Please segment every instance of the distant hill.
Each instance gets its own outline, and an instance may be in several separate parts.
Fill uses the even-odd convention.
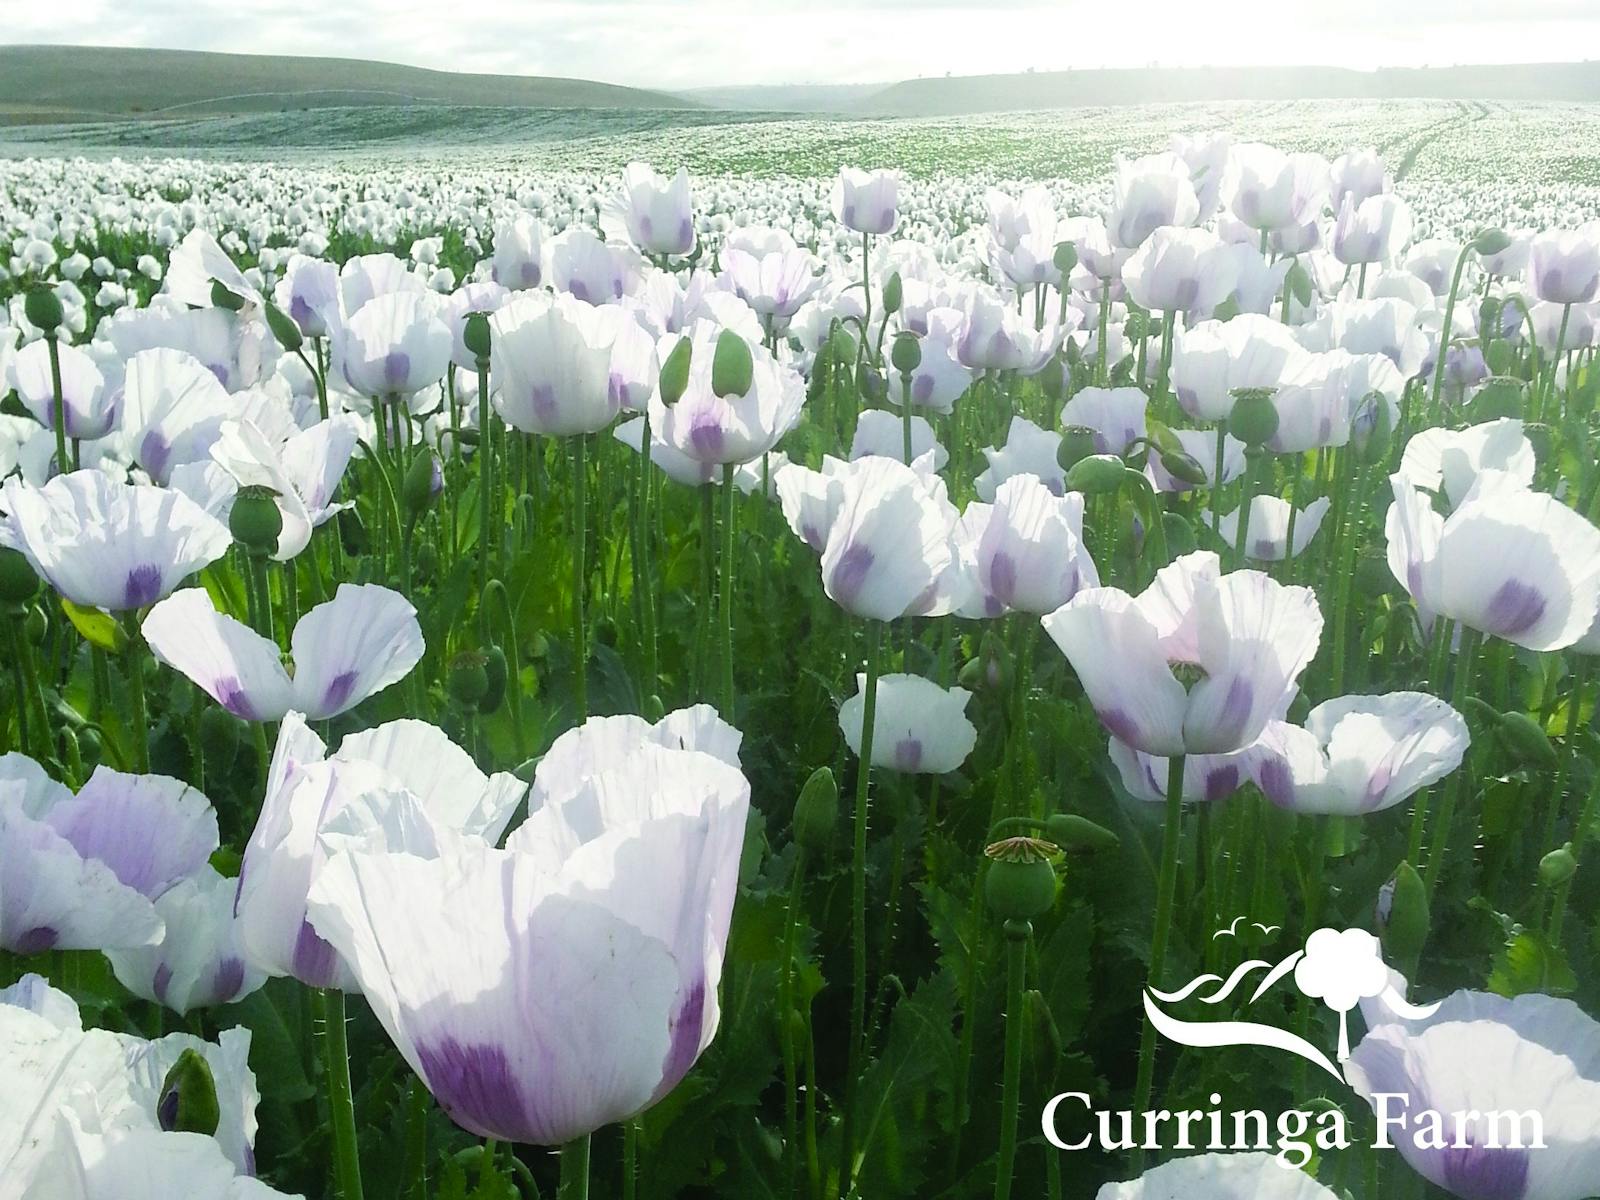
[[[821,113],[849,111],[859,106],[875,93],[882,92],[889,84],[818,84],[723,86],[692,89],[680,93],[694,101],[728,110]]]
[[[172,117],[372,105],[477,105],[506,107],[668,109],[700,107],[694,100],[658,92],[577,79],[445,72],[387,63],[335,58],[103,47],[21,45],[0,47],[0,123],[32,123],[115,118]]]
[[[1600,101],[1600,62],[1398,69],[1360,71],[1329,67],[1092,69],[1007,75],[961,76],[908,80],[873,92],[853,107],[857,114],[907,116],[942,116],[976,112],[1043,109],[1087,105],[1244,100],[1433,98],[1444,99]]]

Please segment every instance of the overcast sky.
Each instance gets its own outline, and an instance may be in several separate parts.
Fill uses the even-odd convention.
[[[873,83],[916,76],[1135,65],[1337,64],[1358,67],[1523,61],[1562,61],[1600,53],[1600,0],[987,0],[602,0],[598,3],[474,0],[12,0],[0,25],[0,42],[82,43],[370,58],[450,70],[570,76],[659,88],[768,83]]]

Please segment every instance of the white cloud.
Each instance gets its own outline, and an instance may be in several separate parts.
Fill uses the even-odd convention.
[[[802,82],[884,82],[920,75],[971,74],[1097,66],[1323,64],[1357,67],[1508,61],[1557,61],[1572,57],[1572,47],[1600,45],[1600,19],[1593,0],[1522,0],[1513,14],[1503,0],[1347,0],[1337,5],[1259,0],[1142,0],[1133,8],[1097,0],[824,0],[605,0],[595,3],[483,0],[471,5],[445,5],[433,0],[260,0],[252,5],[218,0],[142,0],[136,5],[100,0],[62,0],[8,16],[0,41],[92,43],[268,53],[317,54],[379,59],[449,70],[573,76],[659,88]]]

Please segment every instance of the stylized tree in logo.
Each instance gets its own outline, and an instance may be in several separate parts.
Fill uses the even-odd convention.
[[[1339,1014],[1340,1028],[1337,1056],[1340,1064],[1350,1057],[1348,1015],[1363,999],[1378,998],[1402,1018],[1425,1019],[1439,1006],[1411,1006],[1394,987],[1377,939],[1365,930],[1323,928],[1313,933],[1304,945],[1276,964],[1254,958],[1238,965],[1225,981],[1216,974],[1202,974],[1171,993],[1147,988],[1143,999],[1147,1015],[1157,1030],[1168,1039],[1194,1048],[1250,1045],[1283,1050],[1303,1058],[1342,1080],[1343,1074],[1324,1052],[1301,1036],[1271,1025],[1244,1021],[1189,1022],[1171,1016],[1156,1003],[1178,1004],[1211,984],[1221,985],[1209,994],[1198,997],[1201,1004],[1217,1004],[1228,999],[1247,978],[1258,971],[1267,971],[1247,1003],[1252,1004],[1291,972],[1296,986],[1307,997],[1321,1000]]]

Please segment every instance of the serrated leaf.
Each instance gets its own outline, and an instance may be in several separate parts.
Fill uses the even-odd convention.
[[[1566,996],[1576,990],[1577,979],[1563,952],[1540,933],[1524,930],[1511,939],[1497,957],[1487,985],[1490,991],[1508,998],[1534,992]]]

